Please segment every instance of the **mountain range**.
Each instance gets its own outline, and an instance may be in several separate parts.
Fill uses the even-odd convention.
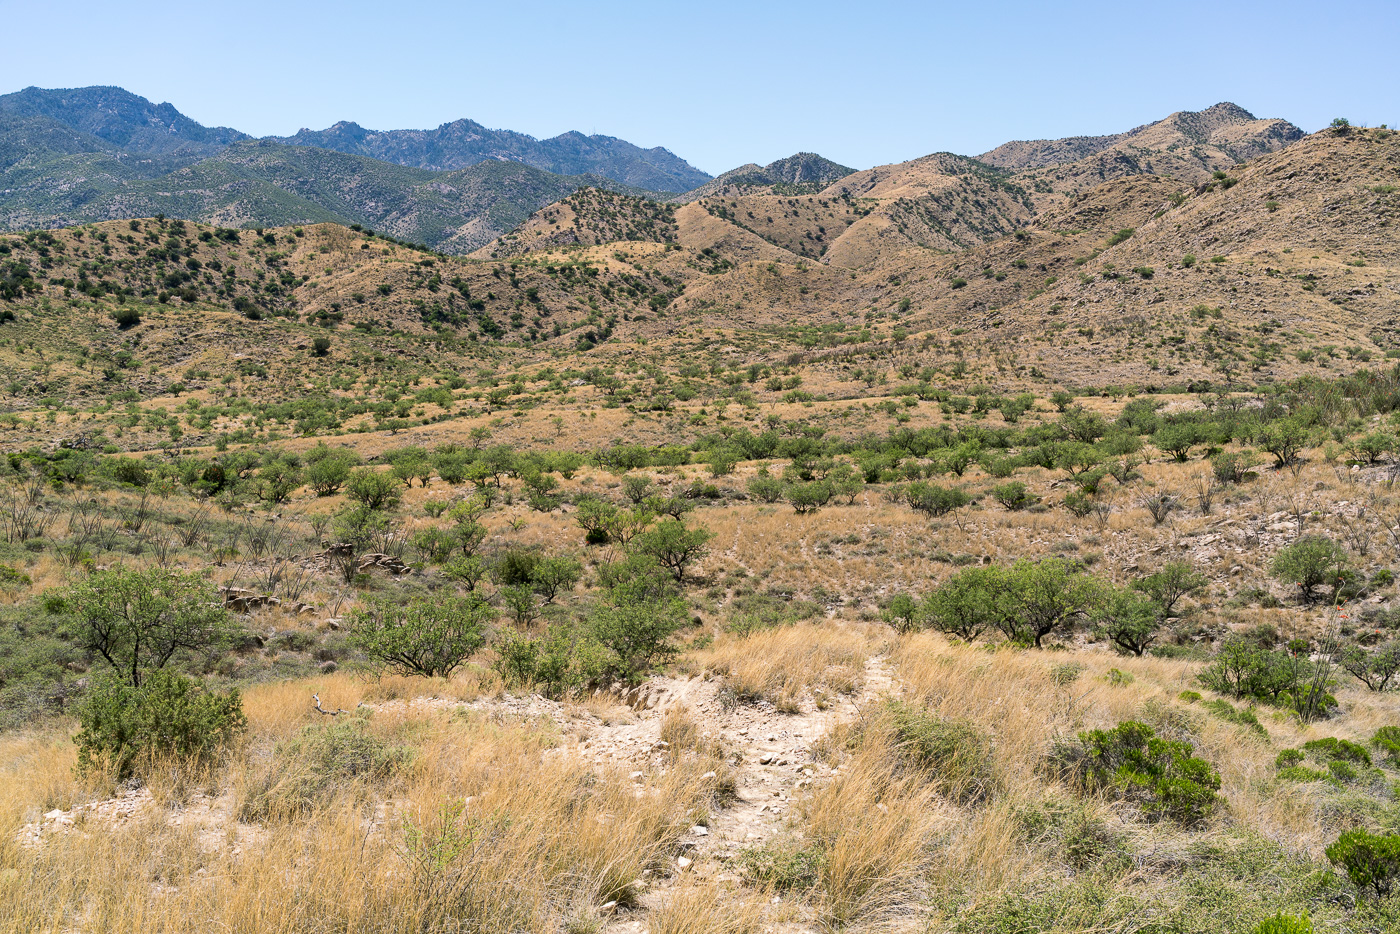
[[[611,137],[570,133],[545,140],[460,119],[431,130],[373,131],[345,121],[324,130],[258,139],[231,128],[202,126],[167,103],[157,104],[118,88],[94,87],[68,90],[28,89],[0,97],[0,230],[22,230],[161,214],[227,226],[258,227],[321,222],[356,223],[441,252],[502,256],[519,251],[539,230],[511,233],[535,213],[585,188],[611,192],[612,196],[700,208],[763,242],[799,256],[842,265],[861,265],[894,248],[961,249],[1007,234],[1087,187],[1131,175],[1153,175],[1199,184],[1215,173],[1289,145],[1304,134],[1285,119],[1257,119],[1245,109],[1225,102],[1199,112],[1184,111],[1116,135],[1007,143],[976,158],[945,153],[859,171],[806,151],[765,165],[747,164],[712,178],[663,148],[644,149]],[[556,224],[550,242],[568,241]],[[609,221],[595,230],[617,232]]]
[[[644,149],[611,137],[570,132],[545,141],[511,131],[490,130],[470,120],[458,120],[433,130],[372,131],[344,121],[322,131],[303,130],[291,137],[258,139],[228,127],[205,127],[166,103],[156,104],[118,87],[94,87],[68,90],[27,89],[0,97],[0,229],[27,229],[159,213],[250,226],[323,221],[356,222],[451,252],[474,248],[509,229],[535,209],[583,186],[666,194],[688,191],[711,177],[662,148]]]

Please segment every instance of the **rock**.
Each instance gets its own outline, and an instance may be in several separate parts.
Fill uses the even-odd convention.
[[[708,771],[701,776],[702,780],[712,779],[717,777],[717,773],[714,771]]]
[[[687,870],[693,863],[693,861],[686,857],[682,856],[677,858],[677,865],[680,870],[683,871]]]
[[[690,828],[690,832],[698,836],[709,836],[709,830],[703,826],[697,825]]]
[[[643,778],[645,774],[641,771],[635,771],[630,774],[630,779],[635,782],[640,782]]]
[[[759,765],[768,765],[774,761],[775,756],[771,754],[765,754],[759,758]]]

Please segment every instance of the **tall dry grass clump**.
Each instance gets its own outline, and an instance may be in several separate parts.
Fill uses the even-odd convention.
[[[875,630],[856,626],[801,623],[761,630],[743,635],[735,633],[722,634],[709,648],[694,653],[695,664],[724,676],[726,695],[740,702],[767,700],[785,712],[796,712],[800,700],[809,693],[822,707],[824,696],[855,693],[862,689],[866,659],[878,650],[880,636]]]

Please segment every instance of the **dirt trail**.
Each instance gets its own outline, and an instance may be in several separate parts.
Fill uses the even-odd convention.
[[[494,717],[549,720],[558,728],[564,741],[545,756],[570,756],[598,767],[624,769],[639,785],[668,768],[670,757],[660,738],[663,721],[673,708],[682,707],[701,730],[703,738],[718,740],[735,761],[736,796],[687,833],[671,873],[643,879],[641,903],[645,909],[663,904],[666,888],[682,875],[722,884],[739,878],[730,861],[744,849],[780,834],[794,801],[829,780],[839,771],[816,761],[811,750],[814,743],[837,724],[855,719],[863,706],[899,688],[883,655],[867,659],[859,693],[839,696],[823,711],[805,697],[797,713],[782,714],[769,702],[728,707],[719,698],[723,679],[655,677],[618,698],[618,704],[571,705],[532,695],[483,698],[468,702],[434,696],[364,705],[388,713],[479,711]],[[78,829],[92,820],[119,823],[149,815],[158,807],[148,790],[140,790],[66,810],[51,811],[20,830],[20,840],[38,846],[50,834]],[[213,798],[197,792],[184,806],[167,811],[166,819],[174,826],[192,821],[211,844],[232,824],[238,826],[239,848],[255,843],[259,828],[234,821],[231,792]],[[644,911],[613,916],[603,929],[608,934],[630,934],[647,930]],[[367,822],[369,829],[383,824],[384,807]]]

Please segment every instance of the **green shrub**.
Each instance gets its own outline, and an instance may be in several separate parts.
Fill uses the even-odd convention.
[[[1152,729],[1138,722],[1128,721],[1111,730],[1095,730],[1079,733],[1078,744],[1062,744],[1056,751],[1055,758],[1063,772],[1085,790],[1107,792],[1138,805],[1149,819],[1172,819],[1187,825],[1198,823],[1208,817],[1222,801],[1217,792],[1221,784],[1220,776],[1203,759],[1193,757],[1190,743],[1159,738]]]
[[[1314,934],[1314,927],[1306,915],[1296,916],[1280,913],[1259,923],[1253,930],[1252,934]]]
[[[1025,484],[1019,481],[1013,481],[1008,483],[999,485],[993,488],[992,494],[999,504],[1009,511],[1018,511],[1024,509],[1037,502],[1038,498],[1029,492]]]
[[[1279,779],[1303,783],[1307,783],[1325,780],[1329,773],[1299,765],[1282,768],[1278,773]]]
[[[610,662],[608,651],[586,629],[571,622],[560,622],[549,625],[542,637],[533,637],[511,630],[495,645],[499,657],[492,666],[510,686],[536,690],[548,697],[559,698],[602,678]]]
[[[1208,710],[1226,721],[1247,727],[1267,739],[1268,735],[1266,728],[1260,723],[1253,711],[1248,709],[1242,710],[1236,708],[1227,701],[1220,699],[1214,699],[1205,702],[1203,706]]]
[[[1315,535],[1302,537],[1276,554],[1271,564],[1271,572],[1276,579],[1288,585],[1296,587],[1303,602],[1311,602],[1314,598],[1313,589],[1324,584],[1333,584],[1333,600],[1340,587],[1341,575],[1346,569],[1348,561],[1346,553],[1342,547],[1330,538]]]
[[[237,689],[222,694],[206,692],[196,681],[166,669],[149,672],[137,687],[118,677],[102,677],[76,710],[81,728],[74,738],[78,746],[78,769],[81,774],[97,768],[110,768],[117,780],[125,779],[155,759],[170,756],[186,759],[201,759],[217,752],[247,727]]]
[[[919,605],[910,594],[901,592],[895,594],[881,612],[881,617],[897,631],[907,633],[919,629]]]
[[[374,601],[351,615],[348,628],[350,644],[365,655],[374,670],[445,678],[485,644],[485,627],[495,613],[483,597],[474,592],[463,598],[436,596],[399,605],[384,600]]]
[[[634,554],[648,556],[673,573],[677,581],[682,581],[687,567],[709,554],[708,543],[713,536],[706,528],[690,528],[678,519],[667,519],[636,535],[629,544],[629,550]]]
[[[971,567],[958,572],[925,597],[921,605],[921,614],[938,630],[968,641],[975,639],[985,630],[996,625],[999,618],[996,603],[1001,587],[1001,571],[995,568]]]
[[[93,573],[63,593],[63,601],[78,620],[77,642],[92,654],[103,659],[134,688],[153,670],[160,669],[181,655],[220,647],[237,631],[209,582],[195,574],[185,574],[156,567],[138,571],[120,567]]]
[[[1370,767],[1372,763],[1370,756],[1362,745],[1333,737],[1327,737],[1322,739],[1306,742],[1302,747],[1305,752],[1317,759],[1327,761],[1342,761]]]
[[[1187,703],[1194,703],[1202,699],[1202,695],[1198,692],[1191,690],[1183,690],[1178,696],[1179,699]]]
[[[1201,592],[1209,582],[1208,578],[1199,572],[1189,563],[1182,561],[1168,561],[1159,570],[1133,582],[1133,589],[1145,594],[1158,604],[1164,617],[1175,615],[1176,605],[1183,597]]]
[[[1063,504],[1068,512],[1078,518],[1085,518],[1093,512],[1095,505],[1094,501],[1090,495],[1080,490],[1070,490],[1064,497]]]
[[[794,509],[799,514],[809,514],[829,504],[836,494],[833,484],[824,479],[807,481],[791,481],[784,484],[783,497]]]
[[[328,449],[320,456],[313,459],[311,455],[319,452],[314,449],[308,455],[304,478],[306,482],[317,496],[329,496],[338,493],[349,479],[351,470],[358,462],[358,457],[350,452],[335,451]]]
[[[1397,879],[1400,879],[1400,835],[1374,835],[1362,830],[1354,830],[1342,834],[1339,839],[1325,850],[1325,854],[1332,863],[1343,867],[1354,884],[1361,888],[1370,887],[1381,897],[1389,895]]]
[[[960,489],[951,489],[927,482],[919,481],[908,484],[902,491],[904,501],[913,509],[930,517],[941,517],[967,505],[971,501],[971,497]]]
[[[1383,751],[1389,758],[1393,766],[1400,768],[1400,726],[1383,726],[1377,730],[1371,741],[1372,746]]]
[[[390,508],[398,504],[401,494],[398,482],[392,474],[378,471],[368,467],[362,467],[350,472],[346,481],[346,491],[350,498],[368,510],[378,510]]]
[[[1291,708],[1303,719],[1314,719],[1336,704],[1335,698],[1327,692],[1326,666],[1307,657],[1306,643],[1290,644],[1288,651],[1272,651],[1253,639],[1235,633],[1222,641],[1211,663],[1199,672],[1198,678],[1206,687],[1238,699],[1250,698],[1264,703]]]
[[[1117,649],[1123,653],[1141,656],[1157,638],[1164,613],[1159,603],[1150,597],[1130,590],[1113,588],[1105,594],[1091,614],[1096,634],[1111,640]]]
[[[760,467],[756,473],[748,482],[746,487],[748,494],[763,503],[776,503],[783,497],[784,485],[781,479],[773,476],[766,467]]]
[[[1242,483],[1252,467],[1256,466],[1257,460],[1251,452],[1226,452],[1217,455],[1211,460],[1213,474],[1216,480],[1221,483]]]

